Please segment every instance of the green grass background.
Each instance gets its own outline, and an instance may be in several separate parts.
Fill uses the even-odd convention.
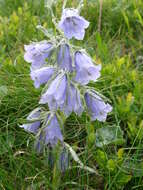
[[[103,123],[95,122],[91,123],[87,123],[87,117],[85,113],[81,118],[76,118],[74,114],[66,121],[65,128],[65,141],[69,143],[74,149],[84,164],[97,169],[101,176],[97,176],[77,167],[77,163],[72,160],[70,169],[64,174],[60,174],[56,184],[52,177],[56,175],[48,166],[47,156],[43,154],[37,155],[33,148],[34,137],[18,127],[26,117],[29,112],[38,105],[41,89],[35,89],[29,75],[29,64],[25,62],[23,58],[24,50],[24,45],[36,40],[43,40],[44,35],[35,28],[39,23],[47,28],[53,28],[50,15],[48,11],[44,6],[44,0],[0,0],[0,190],[49,190],[54,189],[67,190],[71,189],[80,190],[129,190],[143,190],[143,88],[143,0],[103,0],[102,18],[101,27],[101,34],[98,33],[99,5],[99,0],[84,0],[84,6],[81,13],[86,19],[90,21],[90,27],[87,29],[84,41],[75,43],[87,49],[93,58],[98,63],[102,63],[102,75],[99,81],[95,84],[91,84],[111,100],[113,111],[108,117],[107,122]],[[122,130],[119,137],[113,131],[114,139],[108,139],[104,146],[97,146],[97,131],[110,127]],[[60,20],[62,0],[59,0],[59,4],[55,7],[55,14]],[[78,1],[69,1],[67,6],[76,6]]]

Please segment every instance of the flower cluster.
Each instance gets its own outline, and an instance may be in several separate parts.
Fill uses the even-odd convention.
[[[102,98],[100,97],[96,91],[90,89],[86,87],[91,81],[96,82],[100,76],[101,65],[96,65],[94,62],[86,52],[86,51],[81,50],[75,46],[71,45],[69,39],[73,38],[73,37],[79,40],[83,40],[85,33],[85,29],[89,26],[89,22],[79,15],[78,9],[64,9],[61,20],[57,25],[60,35],[65,33],[63,37],[55,38],[53,43],[52,39],[48,41],[35,42],[29,45],[25,45],[25,51],[24,60],[31,64],[31,71],[30,75],[34,83],[35,88],[39,88],[41,85],[46,84],[41,96],[39,103],[41,107],[34,110],[27,118],[27,124],[20,126],[27,131],[36,134],[36,148],[38,152],[41,152],[44,146],[48,145],[53,148],[59,143],[63,144],[63,133],[62,135],[63,128],[59,119],[61,111],[67,117],[73,112],[80,116],[84,110],[88,110],[90,116],[92,121],[96,120],[104,122],[106,119],[108,113],[111,112],[112,108],[109,104],[104,102]],[[49,110],[45,111],[44,105],[48,105]]]
[[[27,118],[27,122],[29,123],[21,125],[20,127],[25,129],[27,131],[33,133],[38,136],[38,138],[36,146],[37,151],[40,152],[44,145],[48,145],[53,146],[57,144],[58,140],[62,142],[63,142],[63,138],[60,127],[57,117],[55,113],[50,113],[46,114],[44,121],[41,114],[45,113],[44,112],[42,109],[43,108],[37,108],[31,112]]]

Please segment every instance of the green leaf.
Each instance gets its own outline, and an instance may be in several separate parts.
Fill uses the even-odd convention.
[[[132,176],[133,175],[129,175],[122,173],[120,173],[117,178],[116,181],[117,183],[122,185],[127,183],[131,180]]]
[[[142,177],[143,175],[143,162],[135,161],[127,161],[123,163],[122,168],[133,175],[133,177]]]
[[[122,159],[123,158],[124,150],[123,148],[120,148],[117,153],[118,159]]]
[[[101,150],[97,150],[95,153],[95,157],[96,161],[100,168],[106,168],[107,162],[107,156],[106,152],[104,152]]]
[[[116,166],[116,164],[114,160],[112,159],[111,159],[107,161],[107,166],[108,170],[113,171],[115,170]]]
[[[0,86],[0,100],[5,96],[7,95],[8,91],[7,87],[5,86]]]
[[[103,127],[96,130],[96,146],[98,147],[102,147],[106,145],[113,144],[117,144],[115,145],[122,144],[124,143],[123,134],[123,133],[119,126],[105,126],[107,127]]]

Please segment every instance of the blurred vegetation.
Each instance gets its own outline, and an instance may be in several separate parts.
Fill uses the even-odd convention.
[[[114,109],[111,115],[109,115],[107,122],[103,123],[96,122],[88,123],[85,113],[81,118],[76,118],[74,114],[66,121],[65,128],[65,139],[74,149],[78,154],[83,163],[92,167],[97,167],[100,176],[96,176],[76,167],[77,164],[71,161],[71,167],[65,174],[61,174],[61,180],[60,185],[57,189],[64,190],[72,189],[83,190],[87,189],[91,190],[95,189],[104,190],[137,189],[135,190],[143,189],[143,87],[143,0],[103,0],[101,27],[101,33],[98,32],[99,12],[99,1],[91,0],[84,0],[84,6],[81,13],[86,19],[90,21],[90,26],[86,33],[84,41],[75,43],[87,49],[97,63],[102,63],[102,75],[99,81],[95,84],[90,83],[111,100]],[[44,6],[44,0],[0,0],[0,189],[13,190],[49,190],[53,188],[51,182],[53,174],[47,164],[47,159],[46,155],[37,155],[33,149],[33,143],[34,137],[19,128],[20,121],[25,118],[30,111],[37,106],[41,90],[35,89],[29,75],[29,64],[25,63],[23,57],[24,51],[23,46],[31,41],[42,40],[45,36],[35,28],[39,23],[48,29],[53,27],[49,11]],[[55,13],[60,20],[62,0],[59,0],[59,4],[55,7]],[[67,6],[76,6],[79,1],[69,0]]]

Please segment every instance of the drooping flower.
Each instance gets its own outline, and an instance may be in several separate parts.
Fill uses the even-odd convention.
[[[74,79],[77,82],[83,85],[85,85],[89,83],[89,81],[96,81],[100,76],[101,65],[99,65],[95,66],[92,61],[91,58],[86,55],[86,54],[79,51],[78,50],[75,54],[75,61],[76,75]]]
[[[83,18],[84,17],[79,16],[79,13],[77,9],[73,9],[67,8],[68,9],[64,9],[62,15],[61,21],[59,23],[59,28],[64,31],[65,36],[69,39],[72,39],[70,38],[74,37],[78,40],[82,40],[84,37],[85,33],[85,29],[88,28],[89,24],[90,23]]]
[[[20,127],[25,129],[27,131],[32,133],[37,134],[39,127],[40,129],[41,122],[39,118],[40,116],[41,110],[42,109],[38,108],[34,110],[29,114],[29,117],[28,115],[27,120],[29,123],[21,125]]]
[[[29,45],[25,45],[24,47],[26,52],[25,53],[24,57],[25,61],[30,62],[28,63],[32,63],[31,70],[38,69],[44,64],[46,63],[45,60],[47,58],[50,56],[52,49],[52,44],[46,41],[42,41],[40,42],[36,42]]]
[[[52,81],[48,89],[42,96],[39,103],[44,104],[48,103],[49,109],[52,110],[57,110],[58,108],[62,110],[65,114],[67,116],[69,116],[71,112],[74,112],[80,116],[84,109],[82,103],[80,96],[80,92],[79,91],[74,85],[67,81],[67,76],[62,74],[57,76],[54,81]]]
[[[107,117],[107,114],[112,111],[112,107],[107,103],[107,105],[102,99],[102,98],[95,94],[94,95],[93,97],[91,94],[87,93],[85,93],[85,100],[88,110],[89,113],[91,117],[92,122],[93,121],[97,119],[99,121],[105,122]]]
[[[45,129],[43,131],[45,134],[45,144],[51,144],[51,146],[53,146],[57,144],[57,143],[59,139],[62,143],[63,142],[63,138],[60,127],[58,120],[56,115],[54,115],[49,123],[48,122],[47,120],[47,125]]]
[[[75,112],[76,114],[81,115],[81,113],[82,113],[84,109],[81,101],[80,94],[79,90],[76,88],[75,87],[73,84],[70,84],[67,88],[67,94],[65,103],[61,106],[61,109],[64,111],[65,115],[69,116],[72,113],[70,112]]]
[[[64,44],[62,45],[61,45],[58,53],[57,62],[59,67],[66,70],[71,71],[73,70],[72,65],[72,58],[71,58],[69,45],[65,44]]]
[[[31,75],[30,73],[32,79],[34,82],[34,84],[35,88],[39,88],[41,84],[47,83],[48,81],[52,76],[55,70],[55,68],[51,67],[42,67],[42,68],[35,70],[31,71]]]
[[[66,96],[67,80],[67,76],[64,74],[59,74],[51,83],[48,89],[42,96],[39,103],[42,104],[46,104],[47,102],[50,110],[55,110],[60,106],[64,104]]]
[[[64,172],[68,169],[69,165],[69,154],[65,147],[63,147],[58,160],[59,161],[58,164],[59,169],[63,172]]]
[[[47,121],[44,128],[41,131],[39,135],[38,139],[36,143],[36,148],[38,152],[42,152],[41,151],[45,145],[51,145],[49,146],[53,147],[59,142],[57,141],[63,142],[63,136],[61,132],[60,125],[59,123],[56,115],[53,115],[51,119],[50,114],[47,119]]]

